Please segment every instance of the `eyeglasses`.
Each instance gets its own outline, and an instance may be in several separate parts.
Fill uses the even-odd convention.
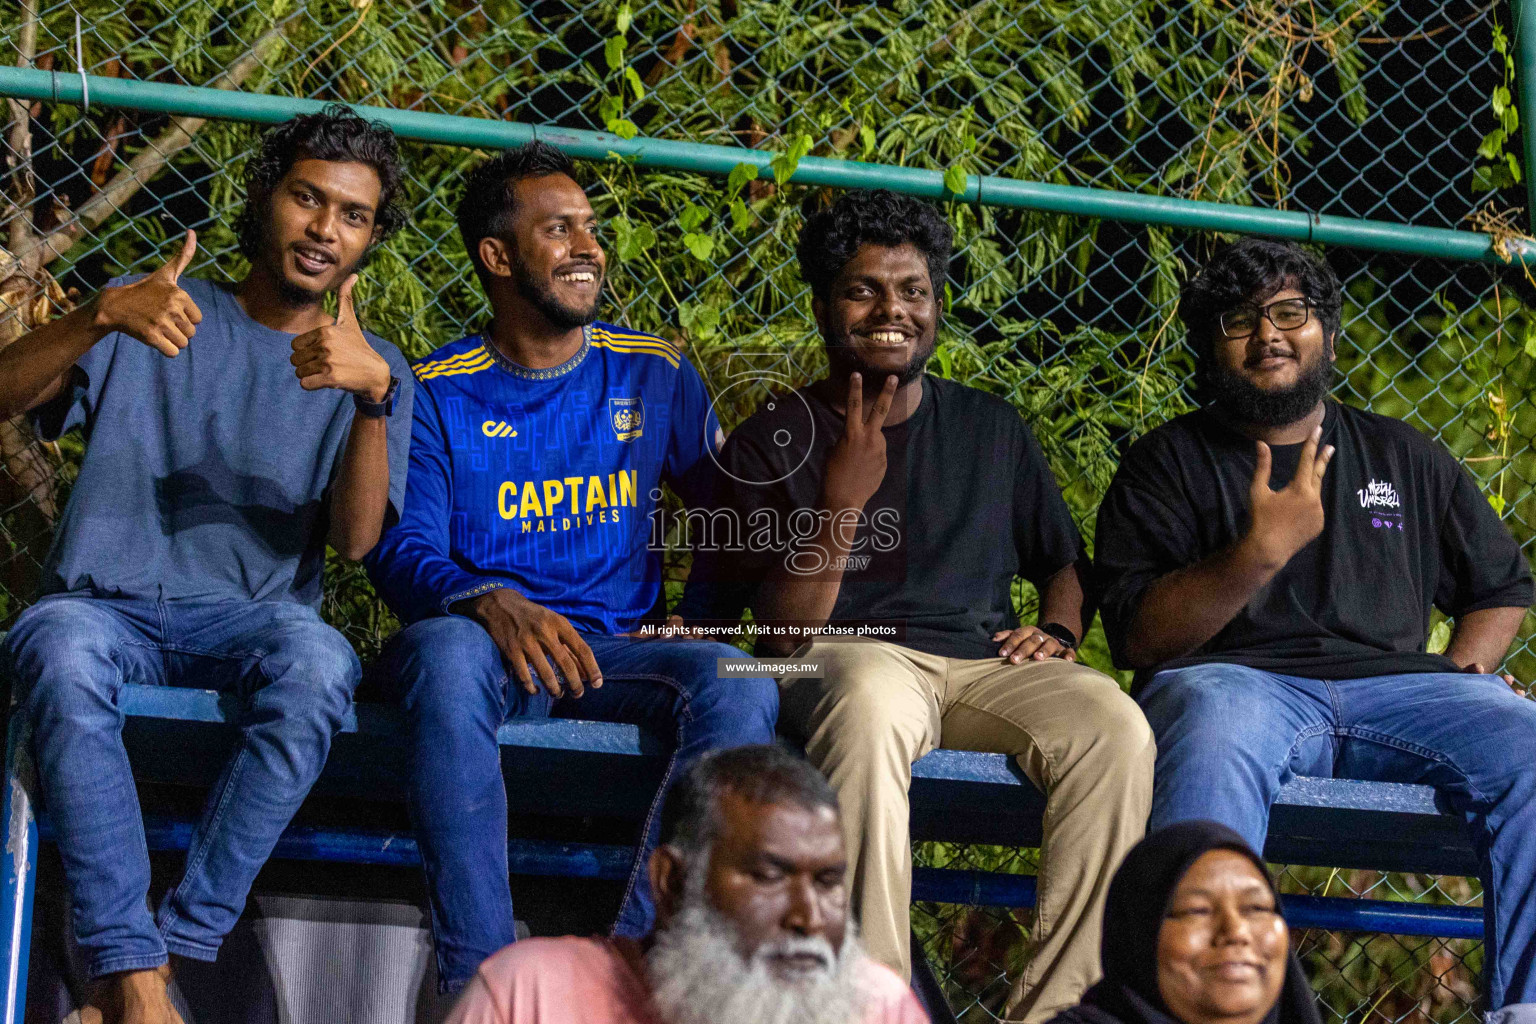
[[[1267,318],[1278,330],[1293,330],[1308,324],[1311,304],[1306,298],[1288,298],[1270,303],[1262,307],[1243,306],[1221,314],[1219,320],[1224,335],[1229,338],[1243,338],[1251,335],[1258,329],[1260,317]]]

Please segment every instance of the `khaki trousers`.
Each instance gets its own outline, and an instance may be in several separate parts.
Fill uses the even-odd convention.
[[[1136,704],[1108,677],[1085,666],[1056,659],[1012,664],[997,658],[972,660],[939,657],[875,639],[813,641],[795,654],[824,664],[825,678],[781,680],[780,729],[804,743],[808,758],[829,778],[839,798],[852,878],[850,893],[869,954],[909,978],[911,875],[908,792],[913,762],[937,747],[1012,755],[1032,782],[1046,795],[1032,961],[1009,995],[1005,1017],[1035,1024],[1074,1004],[1099,975],[1102,910],[1110,880],[1126,852],[1142,837],[1150,808],[1155,747],[1152,733]]]

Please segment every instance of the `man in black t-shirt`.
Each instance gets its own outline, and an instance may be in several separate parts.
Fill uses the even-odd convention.
[[[1100,510],[1095,548],[1104,622],[1116,663],[1138,671],[1136,694],[1157,736],[1158,762],[1151,830],[1188,818],[1223,821],[1262,850],[1270,804],[1293,774],[1434,784],[1467,819],[1485,868],[1489,1006],[1536,1004],[1536,703],[1518,696],[1495,674],[1533,598],[1529,565],[1484,495],[1449,452],[1402,422],[1330,401],[1341,306],[1339,283],[1327,265],[1294,244],[1247,239],[1222,250],[1185,290],[1180,309],[1197,355],[1201,408],[1152,431],[1129,448]],[[1456,621],[1444,654],[1425,651],[1432,605]]]
[[[853,872],[851,888],[865,942],[874,958],[909,974],[910,852],[908,790],[911,763],[938,746],[1011,754],[1047,797],[1035,955],[1007,1004],[1009,1018],[1040,1022],[1073,1003],[1097,976],[1102,901],[1112,872],[1144,830],[1154,754],[1150,732],[1134,703],[1107,676],[1075,663],[1074,646],[1084,627],[1080,538],[1039,446],[1017,412],[1004,400],[922,372],[934,349],[952,234],[939,211],[919,201],[882,191],[849,193],[807,222],[797,249],[829,360],[830,375],[800,391],[773,397],[730,436],[720,455],[724,493],[693,571],[680,615],[736,621],[749,605],[759,628],[758,654],[794,655],[824,675],[782,679],[780,723],[837,788]],[[1039,626],[1020,626],[1010,596],[1015,576],[1028,578],[1041,592]]]

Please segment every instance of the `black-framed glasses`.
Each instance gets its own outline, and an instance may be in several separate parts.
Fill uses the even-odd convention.
[[[1288,298],[1272,302],[1262,307],[1242,306],[1224,313],[1219,318],[1221,328],[1226,337],[1235,339],[1249,336],[1257,330],[1261,317],[1268,319],[1278,330],[1294,330],[1307,324],[1310,318],[1311,303],[1306,298]]]

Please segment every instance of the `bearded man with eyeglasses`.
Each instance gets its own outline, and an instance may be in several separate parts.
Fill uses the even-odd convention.
[[[1156,735],[1158,752],[1149,832],[1186,819],[1226,823],[1262,850],[1274,796],[1295,775],[1433,784],[1468,824],[1483,870],[1489,1021],[1536,1020],[1536,703],[1515,693],[1497,671],[1533,597],[1526,559],[1475,481],[1448,451],[1403,422],[1331,401],[1342,302],[1338,280],[1325,263],[1295,244],[1246,239],[1224,249],[1185,287],[1180,309],[1198,360],[1199,409],[1154,430],[1130,447],[1105,498],[1097,521],[1096,569],[1106,633],[1117,664],[1137,671],[1133,691]],[[1426,651],[1433,607],[1455,621],[1444,653]]]

